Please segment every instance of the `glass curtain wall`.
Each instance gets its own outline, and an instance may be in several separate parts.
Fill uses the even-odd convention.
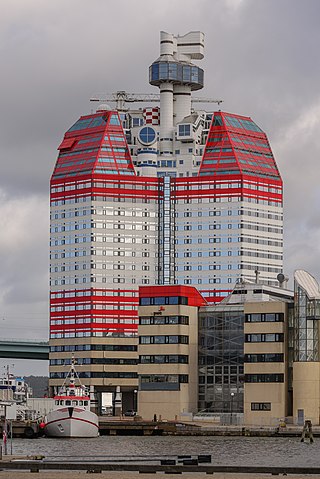
[[[239,413],[243,412],[243,373],[244,351],[244,311],[230,307],[219,310],[200,312],[199,321],[199,411],[203,411],[221,413]]]
[[[295,322],[295,336],[294,361],[319,361],[319,339],[318,322],[320,318],[320,299],[309,298],[307,292],[299,282],[295,280],[295,312],[294,316]]]

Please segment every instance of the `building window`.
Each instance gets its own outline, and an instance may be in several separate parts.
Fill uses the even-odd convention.
[[[139,358],[139,363],[144,364],[188,364],[188,355],[141,355]]]
[[[284,376],[283,372],[278,374],[245,374],[245,380],[244,378],[245,383],[283,383],[284,381]]]
[[[268,403],[251,403],[251,411],[271,411],[271,403],[267,402]]]
[[[263,362],[261,363],[268,362],[284,362],[284,354],[282,353],[267,353],[263,354],[245,354],[244,358],[244,362],[247,363],[258,363]]]
[[[263,313],[259,314],[246,314],[245,317],[245,322],[283,322],[284,320],[284,314],[282,313]]]
[[[191,126],[190,124],[181,124],[183,125],[179,125],[178,130],[178,135],[181,136],[190,136],[191,128],[190,130]]]
[[[189,317],[187,316],[176,316],[178,315],[170,316],[163,316],[159,314],[158,315],[150,316],[141,316],[139,319],[139,324],[142,325],[174,325],[179,324],[188,325],[189,323]]]
[[[262,333],[260,334],[246,334],[245,337],[245,342],[256,342],[254,343],[261,342],[283,342],[284,340],[284,334],[282,333]]]
[[[139,344],[189,344],[189,337],[185,335],[157,335],[155,336],[140,336],[139,339]]]
[[[187,305],[188,303],[188,299],[187,297],[177,296],[171,296],[169,297],[144,297],[140,298],[139,304],[142,306],[157,305],[177,305],[182,304]]]

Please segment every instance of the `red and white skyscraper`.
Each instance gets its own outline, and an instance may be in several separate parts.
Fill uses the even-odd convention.
[[[93,344],[98,337],[101,344],[109,338],[127,338],[135,335],[137,328],[138,285],[190,285],[196,287],[209,302],[220,301],[240,279],[255,280],[257,276],[267,284],[277,285],[276,275],[282,271],[283,255],[282,181],[265,133],[248,117],[220,111],[214,113],[197,109],[197,98],[193,102],[192,92],[203,88],[203,70],[192,63],[203,58],[204,34],[193,31],[181,37],[161,32],[160,56],[150,67],[150,83],[160,89],[159,105],[131,110],[122,102],[115,109],[101,104],[96,113],[83,116],[67,131],[59,148],[59,154],[51,180],[51,251],[50,255],[51,319],[50,328],[52,353],[61,353],[60,358],[66,358],[75,345]],[[83,362],[83,377],[87,377],[90,384],[101,384],[102,372],[93,369],[88,355],[88,362]],[[59,380],[63,376],[62,361],[54,354],[51,363],[51,377]],[[119,378],[110,366],[110,382],[116,383]],[[133,366],[130,374],[126,379],[136,379]]]

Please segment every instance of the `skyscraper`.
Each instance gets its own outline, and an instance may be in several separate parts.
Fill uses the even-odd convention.
[[[141,109],[128,109],[124,101],[130,94],[117,92],[117,108],[112,108],[107,104],[100,105],[96,113],[83,116],[67,131],[59,148],[59,154],[51,180],[51,251],[50,255],[51,289],[51,359],[50,372],[53,386],[60,383],[65,371],[63,364],[72,350],[87,351],[78,354],[81,372],[87,383],[102,390],[107,385],[118,385],[129,389],[137,386],[135,342],[139,285],[190,285],[196,287],[209,302],[219,302],[239,279],[253,279],[257,276],[269,285],[275,285],[277,273],[282,272],[282,182],[266,135],[249,117],[218,111],[213,113],[194,108],[201,100],[192,97],[192,92],[203,88],[204,71],[191,62],[203,59],[204,35],[200,32],[191,32],[183,36],[175,36],[161,31],[160,56],[149,68],[150,84],[159,88],[158,105]],[[148,98],[132,94],[130,100],[139,101]]]

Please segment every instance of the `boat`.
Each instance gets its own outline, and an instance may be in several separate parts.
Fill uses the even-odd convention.
[[[83,437],[88,438],[99,436],[99,427],[98,416],[90,410],[90,397],[86,387],[81,384],[79,377],[75,369],[75,359],[72,357],[70,369],[57,395],[54,396],[54,409],[46,415],[44,423],[44,432],[46,436],[70,438],[77,437]]]

